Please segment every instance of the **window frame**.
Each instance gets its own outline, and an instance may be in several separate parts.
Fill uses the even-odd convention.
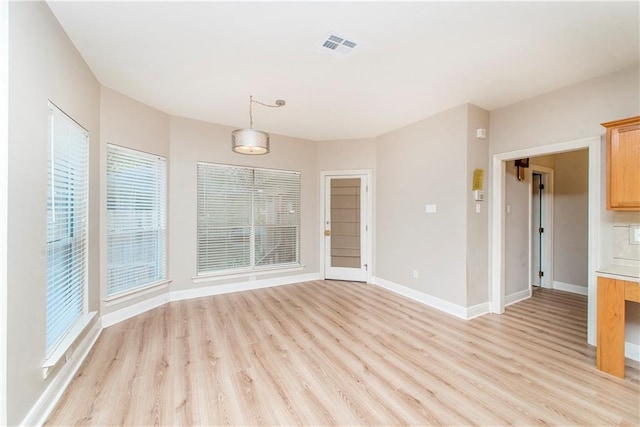
[[[106,251],[107,255],[106,266],[107,275],[105,279],[105,301],[110,302],[123,299],[134,294],[138,295],[149,289],[169,283],[168,276],[168,208],[167,204],[168,196],[168,166],[167,157],[111,143],[107,143],[106,170],[107,177],[106,190]],[[109,178],[110,160],[110,154],[120,158],[121,162],[125,157],[130,160],[140,160],[140,165],[153,164],[155,175],[161,180],[152,182],[156,188],[154,210],[152,217],[156,227],[152,230],[146,230],[157,233],[157,239],[151,242],[158,248],[154,268],[159,271],[156,276],[145,282],[132,286],[118,285],[112,293],[109,271],[112,267],[109,259],[111,239],[113,237],[111,229],[109,201],[111,182]],[[131,269],[132,262],[124,265],[125,269]],[[136,217],[132,220],[140,220],[140,217]],[[131,187],[124,190],[130,191]],[[158,177],[158,172],[162,173]],[[119,233],[123,233],[122,229]]]
[[[89,132],[61,109],[49,101],[48,106],[48,130],[47,179],[47,233],[46,240],[47,252],[46,315],[45,352],[46,359],[55,359],[60,351],[66,351],[65,344],[79,327],[78,325],[86,323],[88,311],[89,255],[89,159],[90,137]],[[56,171],[55,160],[59,154],[56,150],[56,145],[68,144],[68,141],[56,143],[56,127],[62,125],[71,125],[76,132],[83,135],[82,152],[72,154],[82,158],[78,168],[71,171],[82,171],[82,193],[68,189],[65,195],[73,199],[79,198],[79,203],[74,202],[71,217],[66,222],[66,237],[59,237],[56,215]],[[77,258],[73,254],[74,248],[69,255],[69,269],[62,272],[63,276],[75,276],[79,274],[79,291],[73,290],[76,304],[81,305],[80,310],[62,333],[50,338],[52,326],[51,321],[68,312],[68,303],[51,312],[49,305],[51,296],[59,292],[58,285],[50,282],[50,274],[56,277],[59,273],[52,273],[49,258],[49,252],[64,245],[80,246],[82,252]],[[53,233],[50,237],[50,227],[53,227]],[[81,234],[75,237],[71,234]],[[56,240],[50,241],[51,236]],[[75,217],[81,215],[80,219]],[[75,213],[80,210],[80,214]]]
[[[197,164],[196,178],[197,184],[196,196],[197,200],[196,225],[196,260],[194,281],[198,282],[210,278],[253,276],[257,274],[299,270],[303,268],[301,261],[301,235],[302,215],[301,211],[302,197],[302,177],[299,171],[251,167],[200,161]],[[201,206],[201,199],[200,186],[202,185],[200,173],[201,167],[233,168],[251,171],[251,203],[249,208],[251,220],[249,237],[250,241],[248,257],[250,261],[248,267],[213,270],[200,270],[199,266],[201,258],[200,250]],[[255,198],[256,186],[255,178],[256,171],[294,175],[297,177],[296,189],[297,193],[297,222],[290,227],[295,227],[295,238],[293,242],[295,246],[295,261],[275,264],[256,265],[256,229],[266,225],[257,223],[255,212],[256,206]]]

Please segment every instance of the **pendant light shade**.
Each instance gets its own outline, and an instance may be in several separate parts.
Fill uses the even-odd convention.
[[[250,127],[247,129],[237,129],[232,132],[232,150],[235,152],[240,154],[255,155],[267,154],[270,150],[269,140],[270,138],[269,134],[263,131],[253,129],[252,108],[252,104],[255,103],[268,107],[278,108],[285,105],[285,101],[281,100],[276,100],[275,105],[266,104],[258,101],[254,101],[252,96],[250,96],[249,112],[250,118]]]
[[[242,154],[250,154],[252,155],[265,154],[269,153],[270,148],[269,143],[269,134],[260,130],[248,129],[239,129],[232,132],[232,150],[237,153]]]

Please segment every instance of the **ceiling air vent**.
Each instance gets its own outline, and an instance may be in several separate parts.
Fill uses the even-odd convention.
[[[351,53],[358,45],[358,43],[354,41],[338,35],[329,33],[323,40],[320,47],[317,50],[317,52],[330,56],[338,58],[341,58]]]

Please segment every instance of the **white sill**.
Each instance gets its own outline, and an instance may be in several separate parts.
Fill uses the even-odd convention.
[[[220,280],[237,278],[250,277],[248,278],[271,274],[276,274],[293,272],[297,271],[301,271],[306,267],[303,265],[298,264],[288,267],[281,267],[270,269],[265,269],[246,271],[235,273],[226,272],[216,273],[211,273],[199,275],[192,278],[194,283],[199,283]]]
[[[74,343],[94,317],[95,317],[98,312],[94,311],[82,315],[78,318],[66,335],[59,343],[51,354],[47,357],[42,366],[43,374],[43,379],[46,379],[53,368],[57,365]]]
[[[163,281],[154,282],[144,286],[130,290],[121,292],[107,297],[103,299],[105,306],[111,306],[122,303],[127,301],[153,292],[159,289],[167,288],[171,281],[172,280],[161,280]]]

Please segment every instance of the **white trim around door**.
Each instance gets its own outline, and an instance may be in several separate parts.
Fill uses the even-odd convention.
[[[601,138],[596,136],[588,138],[512,151],[493,155],[492,171],[491,226],[490,236],[491,254],[490,308],[493,313],[503,313],[505,304],[505,162],[510,160],[578,150],[587,148],[589,152],[588,205],[589,214],[588,237],[588,303],[587,340],[589,344],[595,345],[596,337],[596,271],[600,258],[601,176]]]
[[[322,171],[320,175],[320,227],[318,233],[320,244],[320,253],[319,268],[321,277],[326,278],[326,250],[325,227],[328,220],[326,212],[327,204],[326,198],[329,190],[326,184],[329,178],[360,178],[365,184],[365,192],[363,202],[361,206],[361,218],[363,233],[360,245],[364,247],[361,254],[363,259],[362,262],[366,267],[366,272],[365,277],[367,282],[371,282],[373,270],[372,261],[372,236],[373,232],[372,227],[372,217],[373,209],[372,194],[373,190],[372,185],[372,170],[351,170],[329,171]],[[346,276],[344,280],[350,280]]]
[[[2,1],[0,5],[0,66],[5,72],[1,73],[0,82],[0,214],[0,425],[7,425],[7,309],[8,286],[7,265],[8,199],[8,143],[9,139],[8,130],[9,123],[8,114],[8,91],[9,87],[8,70],[8,52],[9,44],[8,40],[9,12],[8,2]]]

